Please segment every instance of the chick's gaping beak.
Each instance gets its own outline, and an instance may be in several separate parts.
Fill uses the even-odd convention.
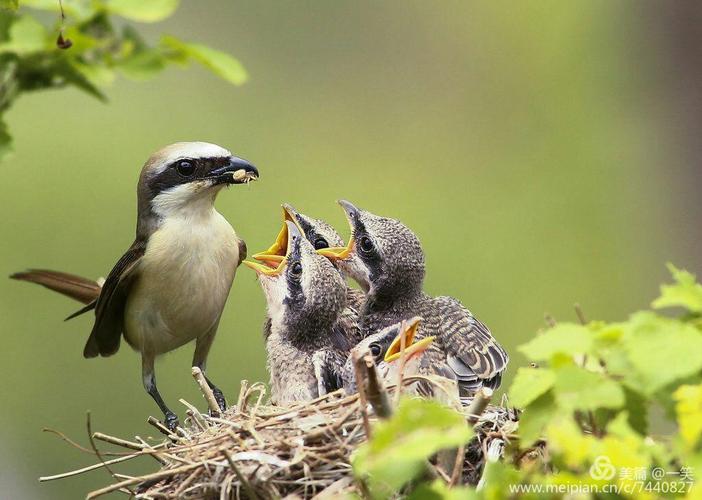
[[[292,247],[292,243],[295,238],[302,238],[301,233],[295,224],[290,221],[286,221],[283,228],[279,234],[273,246],[285,244],[285,253],[281,256],[277,255],[273,256],[265,256],[262,258],[256,257],[266,252],[264,252],[253,256],[264,263],[245,260],[243,263],[260,275],[272,277],[281,275],[287,264],[287,258],[291,251]]]
[[[276,266],[284,259],[287,252],[288,242],[288,221],[294,223],[297,228],[301,231],[297,218],[297,212],[288,204],[282,204],[283,224],[273,244],[267,250],[254,254],[251,258]]]
[[[425,351],[431,344],[435,338],[434,336],[429,336],[415,342],[414,338],[421,320],[418,316],[402,323],[401,331],[392,342],[385,355],[384,361],[388,363],[393,362],[401,358],[404,352],[405,359],[408,359]]]
[[[257,168],[246,160],[235,156],[230,156],[226,165],[211,170],[208,177],[215,179],[217,184],[244,184],[259,179],[259,174]]]
[[[354,236],[355,230],[355,222],[358,218],[360,210],[347,200],[339,200],[338,203],[344,209],[351,231],[348,243],[345,247],[331,247],[317,250],[317,253],[326,257],[332,260],[347,260],[353,253],[355,246],[355,240]]]

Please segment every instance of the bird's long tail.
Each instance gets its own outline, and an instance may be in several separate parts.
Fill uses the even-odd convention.
[[[31,269],[27,271],[13,274],[9,278],[35,283],[85,304],[90,304],[94,302],[100,294],[101,286],[99,282],[71,274],[55,271],[39,269]]]

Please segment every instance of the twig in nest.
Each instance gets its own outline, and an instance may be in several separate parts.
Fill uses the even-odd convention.
[[[105,461],[102,456],[97,447],[94,440],[93,435],[91,423],[91,415],[89,410],[86,415],[86,425],[90,443],[93,450],[103,466],[115,480],[119,481],[119,479],[115,473]],[[128,491],[133,494],[131,490]]]
[[[362,374],[363,367],[365,367],[365,363],[362,357],[354,355],[353,363],[354,365],[354,375],[358,391],[359,401],[363,422],[365,432],[368,439],[371,439],[371,429],[369,419],[367,412],[367,407],[368,403],[366,397],[364,386],[364,382]]]
[[[106,465],[110,465],[126,461],[141,455],[139,454],[131,454],[110,460],[71,471],[50,476],[43,476],[39,478],[40,483],[74,476],[105,467]]]
[[[192,375],[197,383],[209,407],[210,413],[213,417],[217,417],[221,416],[221,412],[212,390],[206,380],[204,375],[199,367],[195,366],[192,369]]]
[[[96,432],[93,434],[93,438],[102,441],[112,444],[139,451],[143,450],[144,446],[138,443],[136,443],[123,439],[104,434],[100,432]]]
[[[93,455],[95,454],[93,450],[85,447],[77,443],[61,432],[50,428],[43,428],[41,431],[51,433],[55,435],[75,448],[86,453]],[[121,456],[130,455],[130,453],[124,452],[102,452],[104,456]]]
[[[170,469],[166,469],[150,474],[119,482],[91,492],[87,495],[86,500],[90,500],[114,491],[120,490],[129,486],[139,483],[161,479],[192,470],[203,466],[200,462]],[[133,491],[131,495],[135,495]]]
[[[470,425],[475,425],[478,421],[480,417],[487,407],[493,395],[493,390],[486,387],[481,387],[476,393],[466,412],[468,416],[468,421]]]
[[[153,416],[149,416],[146,423],[148,423],[156,428],[160,432],[168,437],[175,442],[180,438],[171,432],[166,426]]]
[[[372,407],[379,418],[389,418],[392,414],[392,407],[384,385],[382,381],[378,376],[377,370],[375,364],[369,355],[365,355],[360,365],[365,368],[365,376],[368,381],[367,394],[367,398]]]
[[[236,465],[234,460],[231,454],[228,450],[224,450],[224,454],[230,466],[245,490],[250,497],[255,500],[259,500],[259,497],[255,490],[249,481]]]
[[[239,413],[243,412],[246,406],[248,394],[248,390],[249,384],[248,380],[245,379],[241,380],[240,389],[238,400],[236,406],[236,412]]]
[[[453,470],[450,477],[449,486],[451,487],[457,484],[460,478],[463,466],[463,463],[465,455],[465,444],[461,444],[457,450],[456,453]]]
[[[206,421],[200,413],[194,406],[183,399],[179,399],[179,402],[188,408],[188,413],[200,429],[204,431],[209,427],[208,423]]]

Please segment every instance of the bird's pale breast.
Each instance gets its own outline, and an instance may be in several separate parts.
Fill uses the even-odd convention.
[[[139,278],[130,294],[125,311],[125,337],[138,350],[150,350],[156,354],[168,351],[208,333],[216,326],[227,298],[239,260],[238,239],[232,227],[217,211],[213,210],[205,217],[172,217],[165,220],[159,229],[152,234],[139,268]]]

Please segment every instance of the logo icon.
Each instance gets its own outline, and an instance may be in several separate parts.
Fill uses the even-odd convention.
[[[602,455],[596,458],[589,470],[591,477],[596,480],[605,480],[607,481],[613,479],[616,474],[616,467],[611,462],[610,457]]]

